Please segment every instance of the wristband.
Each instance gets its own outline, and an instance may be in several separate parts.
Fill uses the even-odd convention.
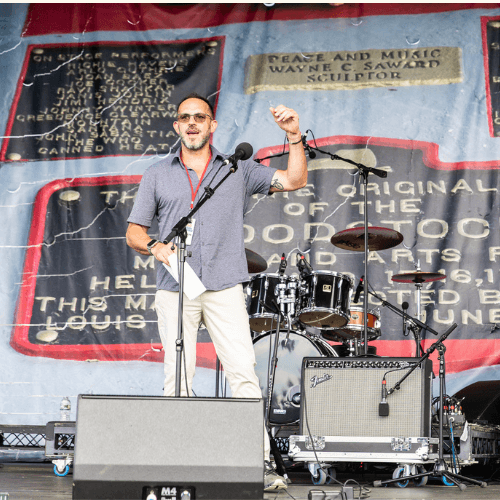
[[[287,135],[287,138],[288,140],[290,145],[294,145],[298,144],[302,142],[302,134],[301,137],[299,141],[292,143],[290,141],[288,137]]]
[[[151,250],[159,241],[155,239],[151,239],[151,240],[147,245],[147,249],[150,254],[153,255]]]

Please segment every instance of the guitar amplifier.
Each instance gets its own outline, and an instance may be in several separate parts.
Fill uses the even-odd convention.
[[[390,357],[370,358],[334,358],[316,357],[303,359],[302,373],[300,434],[309,436],[380,437],[398,436],[403,437],[431,437],[432,360],[427,359],[410,373],[410,369],[416,365],[420,358],[394,358]],[[392,388],[408,373],[407,378],[401,382],[400,387],[387,397],[389,411],[387,416],[379,416],[379,405],[382,399],[382,381],[385,377],[388,390]]]

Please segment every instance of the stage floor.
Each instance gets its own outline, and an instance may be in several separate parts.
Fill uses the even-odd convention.
[[[369,489],[362,492],[368,494],[361,497],[381,500],[385,499],[452,500],[480,500],[484,499],[495,500],[500,499],[500,480],[488,481],[492,475],[491,470],[487,476],[480,477],[481,471],[471,471],[475,474],[468,474],[467,468],[462,470],[462,475],[476,479],[487,480],[488,487],[468,486],[464,492],[453,486],[444,486],[436,479],[431,479],[427,485],[422,487],[409,486],[403,489],[395,486],[373,488],[373,481],[377,479],[381,480],[390,478],[390,474],[382,473],[378,474],[345,472],[338,474],[338,479],[344,482],[350,479],[356,481],[362,486]],[[12,464],[4,463],[0,469],[0,493],[9,493],[8,500],[66,500],[72,498],[72,476],[71,471],[66,477],[59,477],[54,474],[52,463],[18,463]],[[309,490],[321,490],[326,493],[339,491],[341,486],[316,486],[311,483],[309,472],[301,469],[289,471],[292,482],[287,491],[282,491],[264,494],[263,499],[268,500],[308,500]],[[354,499],[359,498],[359,489],[356,489]],[[349,485],[355,485],[350,480]]]

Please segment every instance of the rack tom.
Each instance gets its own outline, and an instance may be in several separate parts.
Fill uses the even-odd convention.
[[[352,279],[346,275],[329,271],[315,271],[303,278],[303,284],[300,298],[299,299],[299,310],[298,312],[299,320],[303,325],[319,328],[336,328],[341,327],[347,324],[350,316],[349,312],[353,287]]]
[[[253,276],[248,286],[247,311],[249,316],[250,328],[255,332],[266,332],[276,328],[276,324],[279,310],[278,297],[280,284],[286,286],[287,278],[285,275],[281,276],[276,273],[263,273]]]

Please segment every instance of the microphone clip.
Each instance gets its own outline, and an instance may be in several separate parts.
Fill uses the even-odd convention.
[[[280,266],[279,264],[278,274],[281,276],[283,276],[287,266],[287,262],[286,258],[285,253],[283,253],[281,259]]]
[[[364,284],[364,274],[360,279],[360,280],[356,289],[353,301],[354,303],[358,303]]]

